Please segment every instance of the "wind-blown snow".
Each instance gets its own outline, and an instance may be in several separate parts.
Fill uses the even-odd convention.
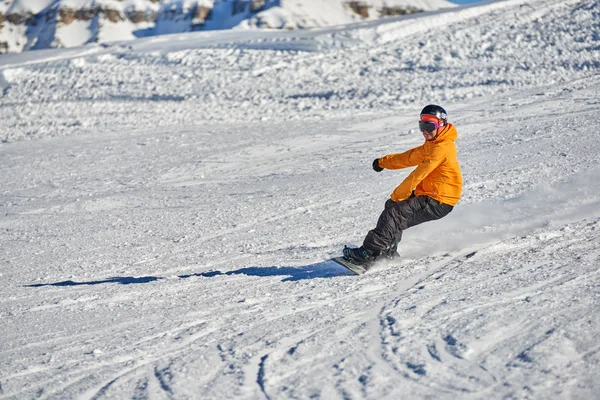
[[[599,7],[597,1],[509,0],[404,18],[303,32],[221,32],[167,36],[117,44],[0,56],[1,186],[0,398],[365,398],[536,398],[596,398],[600,385],[600,167],[594,123],[600,110]],[[401,260],[380,265],[359,278],[326,260],[348,243],[359,244],[375,223],[388,196],[409,171],[372,171],[372,159],[423,143],[415,122],[422,105],[433,101],[445,106],[460,135],[457,144],[465,182],[463,198],[448,217],[407,230],[400,246]],[[437,18],[445,21],[431,36],[429,28]]]

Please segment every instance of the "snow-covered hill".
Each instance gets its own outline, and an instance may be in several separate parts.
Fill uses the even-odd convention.
[[[0,212],[0,399],[45,398],[286,399],[290,398],[363,399],[433,398],[440,399],[595,399],[600,389],[600,147],[593,124],[600,109],[599,3],[594,0],[508,0],[393,19],[305,31],[240,31],[200,32],[149,38],[128,42],[6,55],[0,57]],[[356,278],[327,260],[348,243],[359,243],[375,223],[387,197],[409,171],[372,172],[371,160],[384,154],[402,151],[423,142],[415,122],[420,108],[431,101],[443,104],[459,131],[458,149],[464,177],[464,196],[449,217],[406,230],[400,248],[402,257]]]
[[[258,28],[281,29],[310,28],[350,23],[354,21],[375,19],[451,7],[455,5],[445,0],[359,0],[185,0],[5,0],[0,3],[0,53],[61,47],[71,47],[91,43],[103,43],[166,34],[205,30],[240,28]]]

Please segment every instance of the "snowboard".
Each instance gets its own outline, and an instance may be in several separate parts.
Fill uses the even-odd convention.
[[[365,267],[355,264],[347,260],[343,257],[333,257],[335,258],[330,259],[338,264],[343,266],[349,270],[357,275],[359,275],[364,274],[367,270]]]

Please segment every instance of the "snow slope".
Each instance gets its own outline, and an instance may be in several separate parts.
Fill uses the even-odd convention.
[[[385,15],[385,9],[391,10],[398,9],[408,14],[414,12],[429,11],[457,7],[454,3],[444,0],[371,0],[365,1],[307,0],[299,1],[289,0],[278,1],[276,6],[268,8],[254,15],[249,15],[240,23],[236,23],[235,19],[230,17],[228,10],[220,15],[216,14],[213,19],[219,27],[223,24],[227,27],[239,26],[241,28],[262,27],[282,29],[311,28],[351,23],[356,21],[377,19]],[[206,28],[211,29],[213,25],[213,21],[208,21]],[[351,4],[355,5],[354,10]]]
[[[456,7],[453,3],[443,0],[364,0],[358,1],[336,0],[138,0],[4,0],[0,4],[0,54],[52,48],[61,48],[93,43],[105,43],[173,33],[239,28],[244,29],[264,28],[269,29],[288,29],[321,27],[367,20],[374,20],[391,16]]]
[[[600,388],[600,166],[600,146],[591,125],[599,112],[599,3],[591,0],[508,0],[415,17],[304,32],[200,33],[146,39],[134,42],[3,56],[0,60],[1,178],[0,263],[0,399],[124,398],[281,399],[293,398],[594,399]],[[371,171],[372,159],[421,144],[422,136],[415,131],[418,112],[427,102],[442,102],[459,131],[458,149],[465,181],[463,198],[448,217],[407,230],[400,248],[402,257],[355,278],[327,260],[348,243],[359,243],[374,225],[387,197],[409,171]],[[435,36],[427,35],[434,20],[446,20]]]

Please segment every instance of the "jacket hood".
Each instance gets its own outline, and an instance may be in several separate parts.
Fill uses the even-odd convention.
[[[458,135],[457,131],[453,124],[449,123],[447,123],[445,128],[439,133],[437,138],[433,141],[434,143],[439,142],[446,141],[450,141],[454,142],[457,139]]]

